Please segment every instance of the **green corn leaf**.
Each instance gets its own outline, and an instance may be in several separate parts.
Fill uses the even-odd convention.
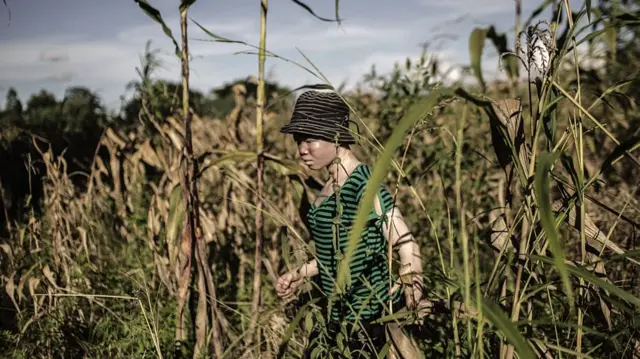
[[[530,15],[528,19],[524,22],[523,29],[527,29],[532,23],[534,19],[542,13],[546,8],[555,3],[555,1],[553,0],[546,0],[536,8]]]
[[[313,327],[313,312],[311,311],[309,311],[306,316],[305,319],[305,328],[308,333],[311,332],[311,331]]]
[[[372,211],[375,197],[385,177],[398,147],[402,144],[408,130],[416,123],[425,117],[434,107],[440,98],[444,96],[453,94],[452,89],[440,88],[430,93],[428,97],[410,107],[407,112],[395,127],[393,132],[384,147],[384,151],[374,166],[372,173],[358,208],[344,255],[344,259],[339,264],[336,283],[336,291],[333,293],[343,293],[351,277],[349,269],[355,250],[361,240],[361,234],[363,230],[369,214]]]
[[[640,23],[640,17],[635,14],[628,12],[623,12],[619,14],[612,17],[612,19],[613,19],[625,22],[629,25],[634,25]]]
[[[290,340],[294,332],[297,328],[300,322],[305,315],[310,309],[314,305],[322,298],[318,297],[312,299],[301,307],[298,311],[296,315],[287,328],[281,343],[280,350],[280,355],[277,357],[282,357]]]
[[[580,46],[582,43],[586,42],[590,42],[600,36],[606,33],[607,29],[606,26],[605,28],[595,31],[592,32],[582,38],[576,42],[576,46]],[[568,50],[572,51],[574,47],[572,47]]]
[[[237,40],[232,40],[215,34],[211,32],[201,25],[196,21],[192,19],[191,19],[200,29],[217,42],[235,43],[249,46],[253,47],[253,46],[245,42]]]
[[[579,278],[581,278],[593,284],[601,289],[610,293],[628,302],[634,306],[640,309],[640,299],[632,294],[598,277],[592,273],[582,268],[575,266],[567,266],[567,271],[571,274]],[[538,260],[550,264],[555,263],[555,259],[553,260],[547,257],[535,255],[531,255],[532,260]]]
[[[481,64],[481,59],[483,51],[485,40],[486,34],[486,30],[479,28],[477,28],[472,31],[469,40],[470,65],[480,83],[484,92],[485,87],[485,83],[482,75]]]
[[[615,25],[616,24],[609,24],[611,25],[605,27],[606,32],[605,35],[605,41],[607,45],[609,50],[612,54],[612,58],[615,59],[617,47],[618,29]]]
[[[500,330],[505,337],[507,341],[513,345],[519,358],[524,359],[534,359],[535,357],[532,349],[519,331],[514,323],[505,315],[503,310],[499,306],[492,302],[484,300],[482,304],[482,311],[487,320]]]
[[[166,24],[163,19],[160,12],[149,4],[146,0],[134,0],[134,2],[138,4],[141,9],[152,19],[160,24],[162,28],[164,33],[171,39],[174,45],[175,49],[175,53],[178,58],[181,58],[180,49],[178,43],[174,37],[170,28]]]
[[[540,155],[535,173],[534,186],[536,200],[540,214],[540,220],[546,234],[550,249],[553,254],[555,265],[561,276],[565,293],[569,298],[569,304],[573,309],[573,293],[566,264],[564,260],[563,250],[555,223],[554,213],[551,206],[550,187],[550,176],[551,168],[553,164],[559,156],[559,153],[544,153]]]
[[[338,11],[339,7],[338,0],[335,1],[335,5],[336,19],[330,19],[318,16],[309,6],[301,1],[297,0],[292,0],[293,2],[301,7],[311,14],[313,16],[318,19],[322,21],[329,22],[340,22],[340,20],[338,17]]]

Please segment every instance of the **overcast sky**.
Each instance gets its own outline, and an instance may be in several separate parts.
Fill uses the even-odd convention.
[[[125,84],[136,78],[135,66],[139,66],[147,39],[164,52],[165,69],[158,73],[160,77],[177,80],[180,75],[178,60],[172,55],[172,45],[159,26],[144,14],[132,0],[6,0],[9,10],[0,5],[0,91],[2,104],[8,87],[16,88],[22,100],[43,87],[61,97],[66,87],[78,85],[86,86],[99,94],[107,107],[117,106],[119,96],[126,93]],[[449,0],[445,6],[445,0],[340,0],[340,15],[344,20],[341,26],[317,20],[290,0],[271,0],[267,28],[267,48],[281,56],[306,64],[297,47],[336,85],[344,81],[353,86],[375,63],[379,71],[389,71],[395,62],[419,55],[424,41],[433,42],[430,50],[449,65],[464,65],[468,63],[468,35],[475,26],[496,25],[499,31],[514,31],[514,0]],[[235,79],[257,74],[257,56],[233,53],[248,48],[238,45],[197,41],[208,37],[190,21],[191,52],[193,56],[191,82],[194,88],[205,91]],[[259,38],[259,0],[199,0],[190,8],[190,16],[213,33],[257,45]],[[319,81],[295,65],[269,57],[265,67],[273,79],[291,87],[295,87]],[[179,36],[177,0],[149,0],[161,13],[178,40]],[[320,16],[332,17],[334,13],[334,0],[307,1]],[[523,18],[539,5],[539,0],[523,0]],[[488,72],[499,68],[496,58],[492,57],[483,63]],[[583,1],[573,0],[574,6],[580,7]],[[550,16],[547,10],[540,18],[546,19]]]

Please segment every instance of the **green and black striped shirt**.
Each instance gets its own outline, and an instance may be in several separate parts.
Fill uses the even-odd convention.
[[[368,220],[362,234],[362,239],[357,248],[350,266],[351,274],[351,285],[343,296],[333,303],[329,317],[330,321],[352,321],[359,320],[368,321],[376,319],[385,314],[384,308],[388,307],[390,297],[389,292],[391,284],[388,267],[387,242],[384,236],[382,226],[386,216],[378,216],[374,208],[369,215]],[[363,195],[372,170],[366,164],[359,164],[349,176],[340,188],[338,195],[334,193],[317,206],[313,203],[307,216],[316,251],[319,273],[316,280],[319,288],[327,298],[331,296],[334,288],[339,259],[346,249],[351,228],[355,220],[359,202]],[[392,196],[382,184],[377,194],[384,214],[394,207]],[[402,291],[398,290],[392,295],[394,306],[399,301]]]

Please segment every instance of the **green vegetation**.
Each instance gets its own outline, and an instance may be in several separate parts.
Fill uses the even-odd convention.
[[[15,91],[9,91],[0,119],[1,210],[0,233],[0,358],[151,357],[297,357],[313,324],[322,322],[311,283],[296,300],[280,302],[272,288],[278,275],[314,255],[304,221],[310,198],[322,183],[321,177],[302,168],[295,159],[295,144],[277,131],[287,121],[293,97],[289,89],[264,81],[264,74],[232,82],[205,95],[188,87],[188,62],[183,62],[183,83],[156,81],[157,56],[148,46],[136,80],[128,87],[136,92],[118,114],[109,114],[91,89],[70,87],[61,101],[44,89],[21,104]],[[635,242],[640,226],[639,93],[640,1],[585,1],[581,9],[571,9],[567,0],[542,2],[541,7],[554,9],[552,18],[540,23],[534,15],[515,13],[515,24],[521,34],[511,47],[501,29],[480,27],[469,35],[469,72],[473,81],[450,84],[436,81],[439,63],[426,52],[421,61],[400,64],[389,74],[370,73],[360,89],[342,94],[352,107],[360,139],[358,154],[374,167],[372,181],[386,184],[394,195],[423,250],[426,301],[416,312],[399,312],[380,320],[406,324],[424,357],[467,358],[640,358],[640,291],[636,283],[639,263]],[[491,80],[481,73],[481,55],[491,45],[499,51],[504,79]],[[177,56],[187,59],[187,10],[194,1],[181,1],[181,42],[175,40]],[[162,25],[162,16],[143,0],[137,5]],[[256,16],[266,28],[266,1],[256,2]],[[356,228],[361,228],[372,203],[363,202]],[[217,47],[232,42],[210,33]],[[322,79],[321,71],[310,62],[305,67]],[[263,45],[246,44],[253,56]],[[548,61],[536,62],[541,52],[548,53]],[[259,60],[278,56],[266,50]],[[359,237],[357,231],[350,236],[354,247]],[[345,264],[337,285],[347,277]]]

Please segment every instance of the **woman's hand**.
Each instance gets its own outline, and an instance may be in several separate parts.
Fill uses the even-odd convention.
[[[416,309],[418,304],[421,300],[423,296],[423,282],[420,274],[412,271],[407,271],[403,274],[401,269],[400,276],[405,288],[404,287],[405,302],[408,309]]]
[[[298,271],[293,270],[286,273],[279,277],[276,283],[275,288],[278,295],[279,296],[284,299],[292,295],[296,290],[303,282],[303,276],[300,275]]]

